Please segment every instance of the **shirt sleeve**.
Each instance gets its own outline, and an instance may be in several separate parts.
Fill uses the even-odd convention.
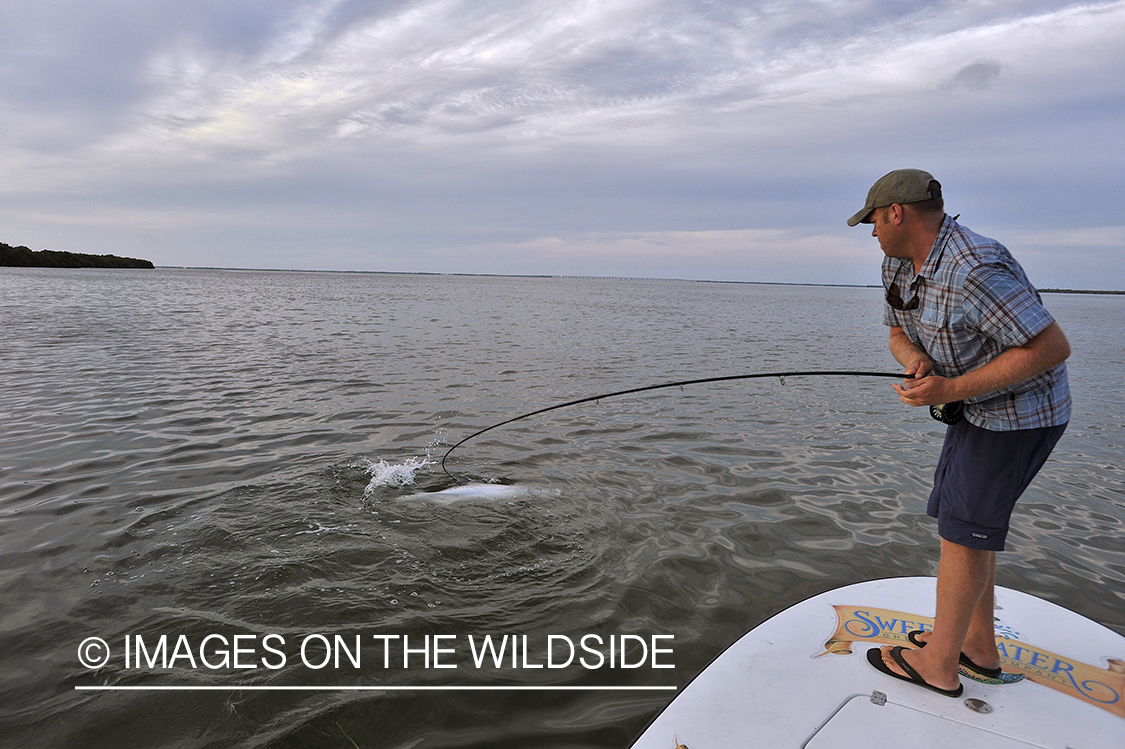
[[[981,266],[973,270],[965,281],[964,290],[965,324],[998,343],[1004,349],[1024,345],[1055,321],[1043,305],[1037,292],[1025,279],[1019,277],[1003,264]]]

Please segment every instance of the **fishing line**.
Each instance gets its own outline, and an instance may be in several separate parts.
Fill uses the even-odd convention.
[[[784,384],[784,379],[788,377],[817,376],[882,377],[904,379],[905,375],[901,373],[869,372],[861,371],[793,371],[789,372],[761,373],[733,375],[693,379],[661,384],[638,387],[586,397],[550,406],[516,416],[484,428],[465,437],[447,450],[441,461],[441,469],[449,477],[461,484],[468,483],[468,480],[454,475],[446,467],[446,462],[452,452],[468,441],[485,433],[514,422],[552,411],[594,401],[659,389],[699,384],[738,380],[765,378],[780,378]]]

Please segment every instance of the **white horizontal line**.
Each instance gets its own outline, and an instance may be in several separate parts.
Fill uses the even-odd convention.
[[[77,685],[75,691],[657,691],[678,690],[677,686],[496,686],[166,686],[87,686]]]

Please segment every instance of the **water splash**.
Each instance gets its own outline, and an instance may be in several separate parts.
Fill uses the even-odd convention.
[[[368,462],[367,470],[371,477],[364,493],[366,497],[382,488],[395,488],[413,485],[415,481],[415,476],[418,470],[433,463],[427,458],[408,458],[404,462],[392,464],[380,459],[378,462]]]

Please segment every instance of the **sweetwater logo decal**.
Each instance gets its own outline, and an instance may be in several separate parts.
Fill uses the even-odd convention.
[[[1007,671],[1024,674],[1028,680],[1044,685],[1125,718],[1125,670],[1118,670],[1122,662],[1111,659],[1111,668],[1101,668],[1066,657],[1007,636],[1012,630],[1001,625],[996,638],[1003,668]],[[849,606],[833,606],[838,622],[835,632],[826,642],[823,651],[815,656],[852,654],[852,643],[859,641],[882,645],[910,645],[907,634],[915,630],[933,630],[933,618],[881,608]]]

